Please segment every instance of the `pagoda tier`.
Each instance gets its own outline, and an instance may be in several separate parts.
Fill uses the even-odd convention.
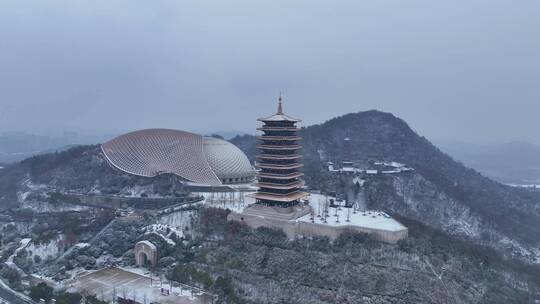
[[[301,137],[297,136],[279,135],[263,135],[265,136],[261,136],[257,137],[257,139],[262,141],[266,144],[269,143],[267,144],[277,143],[277,145],[281,145],[283,141],[296,141],[301,140]]]
[[[298,154],[283,155],[277,154],[260,154],[256,157],[262,159],[271,159],[282,160],[295,159],[299,159],[303,157],[302,155]]]
[[[298,178],[304,175],[304,174],[300,172],[296,172],[288,174],[280,174],[262,173],[260,172],[255,175],[260,179],[261,178],[284,179],[289,179]]]
[[[289,182],[285,184],[280,184],[272,182],[265,182],[259,181],[256,185],[261,188],[267,188],[286,189],[296,189],[300,187],[300,188],[304,186],[304,182],[303,181],[299,181]]]
[[[281,145],[275,145],[265,144],[261,144],[256,147],[262,150],[286,150],[297,150],[301,148],[301,146],[296,144],[288,145],[283,144]]]
[[[271,206],[278,206],[287,207],[295,205],[299,202],[300,199],[306,197],[308,194],[304,192],[300,192],[292,193],[288,195],[284,196],[280,196],[273,193],[267,193],[260,191],[250,196],[257,198],[257,203],[266,205]]]
[[[262,128],[257,128],[257,130],[262,131],[277,131],[284,132],[289,131],[296,132],[300,130],[299,128],[293,127],[290,128],[286,127],[260,127]]]
[[[263,134],[257,138],[260,142],[257,148],[261,151],[257,157],[259,160],[256,165],[259,170],[257,175],[258,179],[257,185],[259,188],[258,192],[252,195],[256,199],[257,203],[269,206],[273,206],[288,207],[296,204],[304,197],[308,195],[307,193],[302,191],[305,183],[299,178],[303,175],[299,170],[303,165],[299,162],[302,157],[299,151],[302,147],[299,143],[301,137],[297,135],[298,129],[295,124],[301,121],[283,113],[282,108],[281,97],[280,99],[277,113],[269,117],[259,119],[263,124],[262,128],[258,128]]]
[[[281,164],[265,163],[263,159],[263,162],[258,163],[256,166],[257,168],[266,169],[285,170],[298,169],[302,167],[303,167],[303,165],[299,163],[291,163],[287,164],[285,163]]]

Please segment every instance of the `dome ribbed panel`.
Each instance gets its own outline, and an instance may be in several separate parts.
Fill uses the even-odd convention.
[[[102,150],[111,164],[121,170],[134,175],[150,177],[165,173],[175,174],[191,182],[210,185],[220,185],[221,183],[209,164],[203,149],[203,136],[183,131],[164,129],[147,129],[124,134],[102,145]]]
[[[204,153],[205,153],[209,164],[212,168],[214,172],[220,179],[241,178],[246,178],[250,179],[254,177],[254,171],[246,155],[238,148],[229,142],[216,138],[206,137],[203,138],[204,144]]]

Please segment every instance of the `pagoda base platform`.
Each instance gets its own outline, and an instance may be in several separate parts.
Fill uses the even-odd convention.
[[[294,220],[310,213],[311,209],[309,205],[306,205],[301,203],[293,206],[288,207],[270,206],[266,206],[261,204],[252,204],[246,208],[244,210],[241,214],[251,216],[260,217],[278,220],[289,221]]]
[[[345,222],[338,224],[333,223],[334,219],[330,219],[328,224],[313,221],[309,220],[312,206],[301,204],[287,208],[279,207],[266,206],[258,204],[252,204],[247,207],[241,212],[231,212],[226,219],[241,222],[254,229],[263,227],[282,230],[290,240],[300,237],[327,237],[332,241],[345,232],[352,231],[370,234],[374,239],[388,243],[396,243],[400,240],[407,238],[408,234],[408,229],[397,222],[390,227],[373,227],[368,224]],[[380,217],[384,221],[393,221],[393,220]],[[365,217],[368,222],[372,217]]]
[[[255,229],[260,227],[264,227],[283,230],[289,239],[294,239],[297,235],[297,230],[294,224],[297,219],[310,214],[311,208],[309,205],[301,204],[289,207],[266,206],[259,204],[252,204],[244,209],[241,213],[231,212],[228,216],[228,220],[241,222]]]

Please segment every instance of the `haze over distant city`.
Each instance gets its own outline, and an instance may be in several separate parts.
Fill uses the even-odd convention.
[[[540,2],[536,1],[376,1],[142,1],[46,1],[4,1],[0,5],[0,132],[23,131],[34,133],[60,132],[70,130],[95,134],[120,132],[153,127],[168,127],[205,133],[234,130],[255,133],[255,118],[275,112],[277,94],[282,90],[286,112],[304,119],[304,125],[319,123],[338,115],[372,109],[390,112],[404,119],[419,133],[433,140],[460,140],[480,143],[514,141],[540,142],[537,117],[540,110]]]

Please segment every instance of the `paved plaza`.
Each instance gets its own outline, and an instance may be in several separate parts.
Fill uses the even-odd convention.
[[[212,303],[212,297],[189,287],[185,286],[184,287],[176,286],[172,287],[168,284],[162,284],[157,280],[153,280],[148,276],[143,275],[117,268],[107,268],[78,277],[72,286],[81,292],[95,295],[100,299],[111,301],[114,296],[129,299],[144,304],[156,303],[167,304],[201,304]],[[170,291],[170,295],[163,295],[162,289]]]

